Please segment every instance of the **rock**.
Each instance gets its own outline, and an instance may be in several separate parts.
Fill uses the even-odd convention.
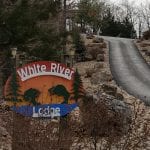
[[[99,52],[104,50],[101,48],[101,44],[89,44],[86,46],[87,52],[91,53],[89,52],[94,51],[99,51]],[[103,53],[104,53],[104,52],[103,51]]]
[[[118,100],[116,99],[112,99],[112,102],[110,102],[110,106],[111,104],[113,111],[114,109],[116,113],[117,112],[121,114],[122,115],[124,115],[124,124],[130,124],[131,123],[131,119],[132,113],[131,108],[127,105],[129,104],[127,104],[123,101]],[[126,128],[126,132],[128,129],[129,128]]]
[[[91,43],[86,45],[86,49],[89,51],[95,49],[101,49],[102,51],[104,44],[105,43]]]
[[[94,72],[95,72],[94,68],[87,68],[86,71],[86,76],[84,77],[88,78],[91,77]]]
[[[104,54],[98,54],[96,58],[96,59],[99,63],[99,61],[104,61],[105,59],[105,58]]]
[[[70,116],[72,121],[75,121],[80,122],[81,121],[80,112],[80,108],[79,110],[80,105],[79,107],[75,108],[70,114],[69,116]],[[82,102],[78,103],[80,104]],[[83,104],[81,104],[81,105],[82,105]]]
[[[91,92],[86,92],[86,97],[89,99],[93,99],[93,91]]]
[[[104,41],[104,39],[103,38],[95,37],[93,39],[93,43],[103,43]]]
[[[150,46],[150,43],[148,42],[142,42],[141,44],[140,42],[140,47],[145,47]]]
[[[141,41],[141,39],[137,39],[136,42],[136,43],[140,43]]]
[[[104,67],[104,63],[101,63],[99,62],[95,64],[94,67],[95,70],[102,69]]]
[[[150,51],[146,51],[145,54],[146,56],[150,56]]]
[[[86,37],[88,39],[93,39],[94,37],[94,35],[92,34],[87,34]]]
[[[11,150],[12,149],[11,146],[12,142],[11,144],[11,137],[8,133],[5,128],[0,126],[0,150]]]
[[[124,99],[124,98],[123,94],[119,93],[116,93],[116,97],[115,95],[116,99],[123,101]]]
[[[100,84],[106,82],[108,82],[112,80],[112,76],[108,73],[104,71],[102,72],[97,72],[92,74],[91,81],[92,84],[97,84],[95,85]]]
[[[122,116],[124,125],[125,125],[125,128],[121,129],[125,131],[122,132],[126,132],[128,131],[129,123],[131,123],[131,117],[132,113],[131,109],[128,104],[123,101],[121,101],[117,99],[116,100],[114,96],[106,95],[102,94],[102,93],[99,89],[98,91],[89,93],[86,94],[86,96],[88,100],[92,100],[93,98],[93,102],[95,102],[97,104],[102,101],[102,102],[106,102],[104,103],[108,106],[110,113],[116,112],[120,114]],[[116,87],[110,87],[114,90],[114,94],[116,90]]]
[[[101,48],[97,47],[99,46],[95,46],[93,47],[89,47],[87,52],[91,54],[91,55],[95,54],[95,59],[97,55],[100,54],[105,54],[105,51]]]
[[[87,49],[88,48],[93,47],[95,45],[92,43],[88,43],[89,44],[85,45]]]
[[[98,45],[95,46],[91,47],[87,47],[87,53],[91,55],[93,59],[96,59],[97,55],[100,54],[105,54],[104,50],[101,48],[100,49]]]
[[[104,57],[104,56],[105,52],[103,48],[102,49],[99,43],[97,44],[89,44],[86,46],[86,50],[87,56],[85,56],[85,57],[89,58],[89,55],[91,60],[91,56],[92,56],[92,60],[95,60],[97,57],[99,53],[100,55],[101,53],[101,59],[105,60],[104,59],[104,58],[102,58],[103,57]]]
[[[106,48],[107,46],[108,45],[104,42],[102,43],[100,43],[100,48]]]
[[[107,94],[109,95],[116,96],[117,92],[117,87],[115,87],[111,85],[107,84],[103,84],[102,87],[103,91]]]
[[[11,110],[9,109],[11,108],[3,103],[1,104],[0,105],[0,112],[3,112]]]
[[[89,61],[93,60],[93,58],[91,54],[87,53],[86,53],[85,57],[85,61]]]
[[[100,48],[97,53],[99,54],[103,54],[104,56],[105,52],[104,50]]]
[[[72,44],[73,42],[73,40],[71,36],[69,35],[67,38],[67,42],[68,44]]]
[[[146,48],[144,48],[140,51],[144,52],[144,53],[148,51]]]

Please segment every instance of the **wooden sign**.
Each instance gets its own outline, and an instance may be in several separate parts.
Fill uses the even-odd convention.
[[[4,90],[4,94],[7,104],[16,112],[26,116],[37,117],[47,117],[51,118],[56,117],[63,116],[67,114],[72,111],[76,106],[77,108],[77,103],[78,99],[84,95],[84,91],[82,86],[82,82],[79,75],[77,71],[75,71],[71,68],[69,68],[62,64],[54,62],[46,61],[41,61],[37,62],[34,62],[26,65],[13,71],[11,77],[7,81]]]

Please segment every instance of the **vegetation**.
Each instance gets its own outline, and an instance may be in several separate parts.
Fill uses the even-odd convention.
[[[38,59],[47,60],[52,60],[54,56],[58,55],[57,54],[57,51],[60,51],[62,47],[63,42],[62,37],[63,37],[61,33],[56,32],[57,29],[54,29],[54,27],[50,25],[46,27],[45,29],[44,24],[48,24],[48,20],[53,17],[55,16],[56,17],[60,7],[60,1],[50,2],[47,0],[42,2],[40,1],[33,1],[32,3],[28,0],[23,0],[15,2],[11,9],[5,13],[5,10],[0,7],[0,9],[2,16],[0,16],[0,45],[1,47],[5,45],[5,47],[17,47],[19,51],[23,51],[27,52],[29,56],[34,56],[40,58]],[[39,25],[42,23],[43,25]],[[5,8],[7,7],[6,5]]]
[[[12,101],[15,105],[19,100],[20,102],[19,97],[20,96],[22,96],[20,94],[21,90],[20,92],[20,87],[17,73],[16,72],[15,67],[13,70],[13,73],[11,77],[9,82],[8,95],[7,96],[9,101]]]
[[[74,78],[72,91],[73,97],[74,98],[77,103],[79,99],[83,98],[85,93],[84,92],[84,91],[81,78],[79,74],[77,68],[76,71],[74,74]]]
[[[30,55],[28,56],[34,56],[40,59],[45,60],[60,60],[59,54],[61,54],[63,48],[65,44],[66,33],[62,33],[57,30],[55,24],[54,26],[50,25],[57,21],[52,19],[59,18],[58,15],[61,11],[61,3],[59,0],[51,1],[47,0],[43,1],[37,0],[38,1],[22,0],[16,0],[14,1],[10,0],[6,3],[3,1],[0,2],[0,47],[6,49],[10,47],[18,47],[18,50],[25,51]],[[113,5],[110,3],[103,1],[81,0],[76,4],[70,2],[68,7],[65,9],[74,8],[72,7],[78,8],[78,12],[73,23],[77,23],[81,25],[81,31],[84,32],[90,28],[94,34],[99,33],[103,35],[116,36],[125,37],[129,38],[136,37],[136,33],[134,28],[137,23],[139,30],[138,34],[142,34],[143,24],[147,25],[148,30],[150,22],[149,23],[148,15],[150,11],[148,7],[150,5],[142,5],[142,7],[137,7],[128,2],[123,2],[117,5]],[[73,33],[74,41],[77,52],[81,52],[84,48],[81,41],[78,36],[76,32]],[[64,25],[60,25],[60,29],[63,28]],[[55,58],[57,55],[59,58]]]
[[[105,99],[101,98],[99,99],[98,103],[95,103],[93,99],[90,97],[85,97],[85,99],[83,99],[83,103],[80,109],[83,119],[82,118],[83,123],[83,127],[84,135],[83,139],[81,138],[80,140],[84,140],[85,136],[86,137],[94,148],[94,150],[98,150],[98,145],[99,141],[105,138],[106,138],[106,146],[103,142],[103,146],[104,146],[109,149],[110,144],[112,145],[118,142],[116,141],[123,136],[125,128],[127,128],[123,122],[125,120],[123,120],[125,116],[122,114],[114,110],[110,110],[110,109]],[[102,145],[99,146],[102,147]]]
[[[115,8],[112,8],[112,6],[103,1],[99,2],[100,1],[93,1],[81,0],[79,4],[78,3],[79,12],[77,16],[77,23],[78,21],[81,25],[81,28],[84,33],[87,29],[87,28],[91,28],[93,33],[95,34],[100,32],[102,35],[111,36],[117,36],[129,38],[136,37],[136,32],[134,28],[134,22],[133,22],[130,14],[126,14],[126,15],[122,17],[122,16],[117,17],[114,12],[113,12]],[[118,8],[116,8],[121,10],[121,6]],[[125,15],[125,12],[124,13]]]
[[[83,54],[84,53],[86,49],[84,44],[82,40],[81,39],[80,33],[78,29],[74,29],[72,32],[73,44],[76,46],[74,46],[76,50],[76,53],[79,54]]]
[[[100,2],[97,0],[93,1],[85,0],[81,0],[78,4],[79,13],[78,14],[76,18],[77,22],[81,24],[81,28],[82,32],[85,32],[86,28],[87,25],[91,26],[93,29],[94,33],[96,33],[96,32],[100,26],[100,24],[102,17],[101,17],[104,12],[103,12],[105,9],[105,4],[104,2]]]
[[[10,50],[7,49],[4,53],[2,60],[1,58],[2,63],[3,61],[6,62],[2,64],[2,70],[1,70],[4,75],[2,78],[3,82],[3,85],[5,85],[5,82],[8,78],[12,72],[12,69],[9,68],[13,68],[13,64],[11,58],[11,54]]]
[[[116,36],[128,38],[131,38],[136,35],[136,32],[132,23],[132,21],[131,23],[128,17],[125,17],[123,21],[121,22],[117,20],[116,21],[113,15],[113,13],[112,15],[109,9],[108,12],[106,16],[104,16],[101,29],[102,33],[102,35],[111,36]]]

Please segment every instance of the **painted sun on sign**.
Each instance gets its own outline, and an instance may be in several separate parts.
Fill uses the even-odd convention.
[[[46,61],[40,61],[32,63],[26,65],[13,71],[11,77],[7,81],[4,90],[4,94],[7,104],[15,111],[25,116],[38,117],[47,117],[51,118],[55,117],[64,116],[73,110],[77,106],[77,102],[80,98],[84,96],[84,92],[81,80],[77,70],[75,71],[71,68],[69,68],[62,64],[54,62]]]

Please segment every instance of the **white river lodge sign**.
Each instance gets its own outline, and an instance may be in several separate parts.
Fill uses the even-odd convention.
[[[72,69],[68,68],[67,69],[64,65],[57,63],[48,63],[44,64],[38,63],[37,64],[33,64],[26,66],[23,68],[18,69],[17,71],[22,81],[24,81],[31,78],[38,76],[47,75],[51,75],[65,78],[66,79],[71,80],[72,76],[74,72]]]
[[[76,96],[80,95],[80,92],[83,93],[82,85],[76,83],[81,80],[77,80],[79,79],[78,73],[62,64],[54,62],[46,61],[40,61],[38,62],[34,62],[26,65],[20,68],[16,69],[7,81],[4,90],[4,95],[7,103],[11,108],[12,110],[25,116],[36,117],[43,117],[52,118],[57,117],[64,116],[71,112],[73,109],[77,107],[77,102],[76,104],[78,97]],[[78,74],[77,75],[76,77],[75,78],[75,74]],[[76,78],[77,77],[78,78],[76,81]]]

